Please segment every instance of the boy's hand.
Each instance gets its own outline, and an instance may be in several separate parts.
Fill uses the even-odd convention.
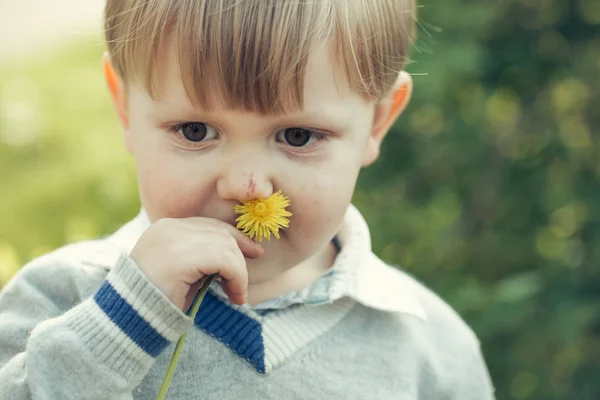
[[[203,277],[217,273],[222,279],[223,289],[233,303],[244,304],[247,296],[248,277],[245,258],[255,259],[263,255],[263,248],[232,226],[219,220],[208,218],[195,217],[182,219],[161,219],[150,226],[139,239],[129,256],[155,285],[168,296],[174,304],[185,312],[191,304]]]

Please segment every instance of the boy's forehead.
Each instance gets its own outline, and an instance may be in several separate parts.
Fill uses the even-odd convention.
[[[303,103],[302,108],[289,107],[285,113],[294,114],[298,113],[311,114],[316,117],[324,114],[334,116],[339,114],[346,115],[345,110],[351,110],[360,107],[370,106],[369,101],[362,96],[352,91],[346,79],[334,61],[332,47],[329,42],[323,42],[314,47],[309,54],[305,71],[303,93]],[[179,57],[178,50],[180,48],[174,40],[170,40],[163,49],[156,71],[156,96],[153,102],[159,107],[174,108],[187,108],[191,111],[196,107],[188,94],[178,61]],[[225,74],[216,73],[215,76],[221,79],[210,79],[202,89],[207,91],[215,108],[227,108],[223,87],[227,78]],[[288,94],[280,92],[280,96],[285,98]]]

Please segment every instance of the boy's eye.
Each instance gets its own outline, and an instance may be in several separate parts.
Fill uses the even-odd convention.
[[[283,140],[281,139],[279,140],[285,142],[294,147],[302,147],[306,145],[312,139],[320,140],[324,139],[324,135],[305,128],[288,128],[280,132],[279,136],[283,136]]]
[[[311,132],[305,129],[299,128],[289,128],[284,131],[284,136],[287,142],[291,145],[295,147],[300,147],[305,145],[310,140],[311,136]]]
[[[214,128],[207,124],[199,122],[191,122],[177,125],[172,128],[173,131],[181,134],[187,141],[194,142],[200,142],[206,139],[210,139],[214,138],[216,134],[216,130]]]
[[[202,123],[185,123],[180,128],[183,135],[186,139],[193,142],[197,142],[202,140],[206,137],[207,133],[207,128],[206,124]]]

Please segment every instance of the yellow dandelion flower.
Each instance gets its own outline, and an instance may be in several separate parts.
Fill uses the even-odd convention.
[[[249,237],[252,238],[256,237],[260,243],[265,237],[269,241],[272,233],[278,240],[280,238],[279,233],[279,228],[287,228],[289,225],[289,218],[293,214],[285,210],[291,203],[281,190],[264,199],[254,199],[235,206],[233,211],[237,214],[242,214],[236,219],[237,225],[236,227]]]

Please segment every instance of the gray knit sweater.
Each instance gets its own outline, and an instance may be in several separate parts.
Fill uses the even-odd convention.
[[[187,330],[191,329],[167,397],[174,399],[363,399],[486,400],[494,398],[492,385],[475,336],[451,308],[417,281],[390,267],[386,274],[401,274],[405,287],[422,307],[425,319],[408,313],[388,311],[368,306],[348,295],[321,305],[297,304],[260,314],[247,306],[233,306],[215,292],[209,292],[194,322],[184,315],[157,289],[114,241],[105,239],[68,246],[36,260],[23,268],[0,294],[0,399],[155,399],[177,339]]]

